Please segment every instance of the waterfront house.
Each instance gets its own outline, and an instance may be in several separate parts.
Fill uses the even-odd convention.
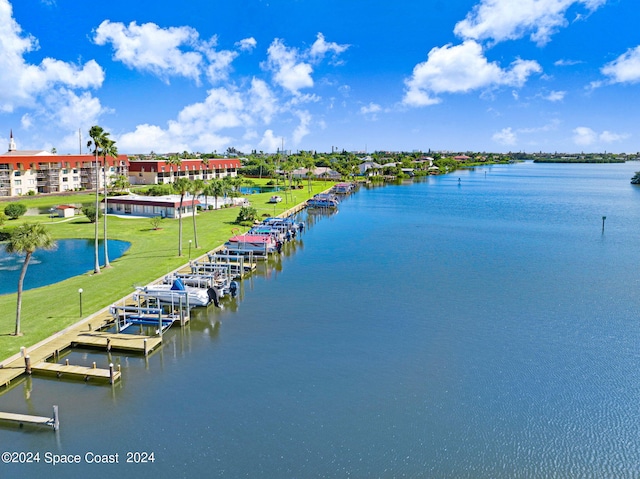
[[[128,195],[109,198],[107,204],[107,214],[126,215],[146,217],[179,218],[180,205],[180,195],[152,196]],[[182,217],[197,215],[196,208],[200,204],[197,199],[191,196],[185,196],[183,200],[182,213]]]
[[[131,161],[129,168],[129,182],[133,185],[148,185],[174,183],[178,178],[184,177],[193,180],[197,179],[206,180],[217,178],[223,178],[227,176],[235,177],[239,168],[241,167],[241,163],[239,159],[231,158],[225,158],[221,159],[182,159],[179,164],[174,164],[168,163],[166,159],[143,160]]]
[[[341,174],[334,170],[328,167],[317,167],[312,170],[311,177],[318,179],[328,179],[336,181],[341,179]],[[310,178],[308,174],[309,170],[306,168],[298,168],[292,171],[292,177],[295,178],[305,179]]]
[[[380,176],[380,171],[383,166],[373,161],[365,161],[359,165],[359,174],[362,176]]]

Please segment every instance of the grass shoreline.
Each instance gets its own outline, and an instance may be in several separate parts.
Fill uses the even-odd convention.
[[[239,208],[231,207],[200,212],[196,217],[199,248],[196,248],[191,216],[183,218],[183,255],[178,257],[178,220],[164,219],[157,231],[153,229],[148,218],[136,218],[108,217],[108,238],[131,242],[131,246],[123,256],[111,262],[111,268],[103,269],[100,274],[93,274],[93,261],[88,264],[86,273],[54,284],[29,290],[23,292],[21,328],[24,336],[14,336],[17,293],[0,295],[0,365],[20,351],[21,346],[29,348],[92,315],[133,292],[135,286],[149,283],[188,263],[188,241],[192,240],[191,258],[196,258],[221,245],[232,235],[232,228],[239,227],[235,222]],[[310,186],[290,191],[281,203],[275,204],[267,203],[272,193],[262,193],[246,195],[260,217],[278,215],[304,202],[312,196],[329,188],[334,183],[315,181]],[[76,216],[70,221],[63,220],[52,222],[47,214],[22,217],[6,223],[5,228],[28,222],[41,222],[46,225],[55,239],[94,239],[94,225],[83,216]],[[79,313],[79,288],[83,289],[83,318]],[[31,207],[31,197],[26,197],[20,201]],[[51,197],[51,206],[58,204],[59,198]],[[72,197],[65,197],[64,202],[78,202]],[[42,206],[42,197],[37,197],[37,206]],[[85,202],[87,194],[78,194]],[[28,270],[26,275],[33,274],[33,270]],[[102,223],[99,231],[102,237]]]

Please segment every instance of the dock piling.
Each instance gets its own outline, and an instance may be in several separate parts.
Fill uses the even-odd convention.
[[[109,378],[110,384],[114,384],[114,367],[113,363],[110,363],[109,366]]]
[[[58,431],[59,429],[59,424],[58,407],[57,405],[53,405],[53,424],[52,424],[54,431]]]
[[[25,370],[26,374],[31,375],[32,373],[30,356],[28,355],[26,355],[24,359],[25,359]]]

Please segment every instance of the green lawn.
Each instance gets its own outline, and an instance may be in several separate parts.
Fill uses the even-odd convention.
[[[132,292],[135,285],[144,285],[162,276],[188,262],[188,241],[192,239],[191,257],[195,258],[224,243],[232,234],[239,208],[235,207],[211,211],[203,211],[196,217],[199,248],[195,248],[191,216],[183,219],[183,257],[178,257],[178,220],[164,219],[159,230],[153,230],[149,219],[124,218],[108,216],[109,238],[131,242],[131,248],[120,258],[111,262],[112,267],[93,275],[93,261],[87,267],[87,273],[52,285],[23,292],[21,331],[25,334],[20,337],[12,336],[15,326],[16,294],[0,295],[0,361],[18,352],[21,346],[28,347],[80,320],[78,289],[83,288],[83,313],[85,317],[113,303]],[[46,215],[22,217],[5,223],[4,230],[24,222],[41,222],[45,224],[55,239],[70,238],[93,238],[95,226],[83,216],[77,216],[70,221],[59,218],[51,219]],[[315,181],[310,193],[306,181],[303,189],[295,190],[275,206],[268,203],[271,193],[254,194],[247,197],[260,216],[279,214],[331,186],[329,182]],[[29,207],[46,207],[69,203],[86,203],[91,201],[91,195],[83,194],[61,197],[24,197],[19,200]],[[34,273],[28,270],[27,275]]]

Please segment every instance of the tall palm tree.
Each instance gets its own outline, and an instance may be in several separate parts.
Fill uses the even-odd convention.
[[[24,223],[13,231],[5,248],[8,253],[25,253],[25,259],[20,274],[18,283],[15,331],[14,335],[21,336],[20,327],[23,287],[23,283],[29,262],[33,254],[38,248],[47,249],[53,248],[55,244],[48,230],[41,224]]]
[[[94,274],[100,274],[99,255],[99,227],[98,214],[100,205],[99,202],[99,161],[98,159],[99,151],[102,145],[103,138],[105,133],[102,127],[95,125],[90,128],[89,135],[93,140],[88,141],[87,146],[89,149],[93,145],[94,149],[95,159],[95,207],[96,215],[94,239]]]
[[[178,252],[178,256],[182,256],[182,220],[183,200],[185,195],[190,189],[190,180],[185,177],[181,177],[176,180],[173,184],[173,188],[176,193],[180,195],[179,212],[179,233]]]
[[[116,159],[118,154],[117,148],[115,145],[115,141],[109,138],[109,133],[105,132],[103,136],[103,142],[101,150],[103,161],[104,204],[103,227],[103,231],[104,239],[103,244],[105,260],[104,267],[109,269],[110,265],[108,251],[107,220],[107,200],[108,194],[107,187],[108,189],[107,172],[107,164],[106,157],[110,156]]]
[[[194,200],[203,192],[206,187],[204,180],[200,179],[196,179],[191,181],[190,188],[190,192],[192,195]],[[196,223],[196,209],[194,203],[193,208],[193,216],[192,214],[193,222],[193,227],[195,248],[199,248],[198,241]]]
[[[164,164],[169,165],[174,165],[178,167],[179,168],[182,163],[182,159],[178,156],[177,155],[173,155],[166,159]],[[174,182],[179,175],[178,171],[174,176]]]

